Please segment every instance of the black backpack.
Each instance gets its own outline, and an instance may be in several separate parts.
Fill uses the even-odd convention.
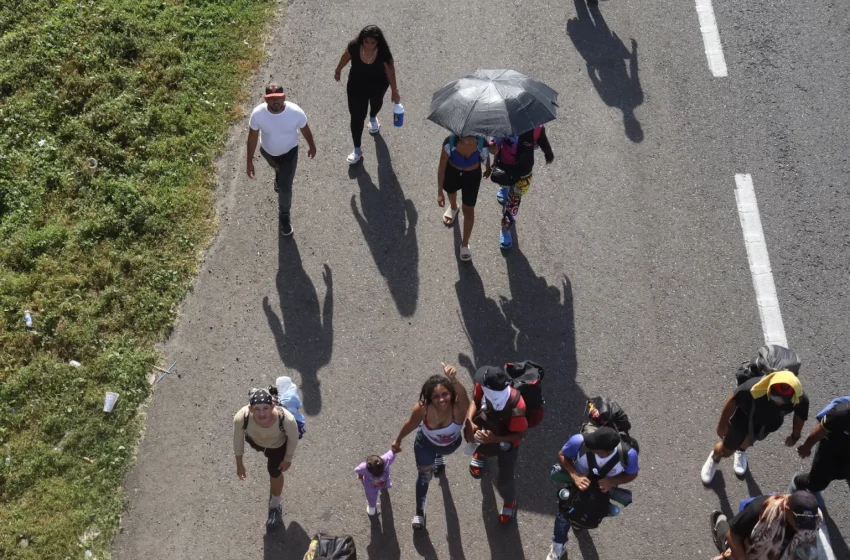
[[[587,400],[587,410],[589,419],[592,410],[599,410],[597,421],[602,425],[613,428],[620,434],[621,442],[618,447],[620,461],[624,468],[627,461],[628,450],[634,448],[639,454],[640,450],[638,441],[630,435],[631,423],[628,415],[616,401],[603,397],[595,397]],[[593,433],[599,426],[589,421],[581,424],[580,431],[581,435]],[[580,454],[588,453],[585,445],[581,447]]]
[[[357,554],[354,542],[352,536],[332,536],[321,534],[317,534],[312,541],[308,550],[303,559],[304,560],[357,560]]]
[[[776,371],[790,371],[798,377],[801,364],[800,359],[796,352],[788,348],[777,345],[767,345],[759,348],[757,357],[742,363],[735,374],[738,386],[754,378],[758,378]]]
[[[511,385],[522,397],[526,406],[526,416],[529,428],[535,427],[541,423],[543,418],[545,402],[542,391],[541,383],[544,376],[544,367],[532,361],[521,361],[523,362],[506,363],[504,368],[506,373],[511,379]]]
[[[570,496],[565,500],[559,499],[559,510],[573,525],[587,529],[593,529],[599,526],[602,520],[608,516],[610,496],[602,491],[598,485],[598,480],[593,478],[587,490],[580,491],[576,488],[570,489]],[[612,461],[602,468],[610,471],[610,466],[616,463]]]

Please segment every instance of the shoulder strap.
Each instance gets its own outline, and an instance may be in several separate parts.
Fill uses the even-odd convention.
[[[277,407],[279,414],[279,428],[281,432],[285,432],[284,424],[285,416],[284,407],[278,406],[280,407]]]
[[[243,422],[243,431],[246,431],[248,426],[250,412],[246,411]]]
[[[623,440],[618,445],[618,449],[619,461],[624,469],[627,465],[628,459],[628,451],[630,451],[626,448],[626,444]]]

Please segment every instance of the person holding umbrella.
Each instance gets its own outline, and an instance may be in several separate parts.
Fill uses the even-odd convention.
[[[485,138],[472,136],[460,137],[452,134],[444,140],[440,156],[437,175],[438,188],[437,203],[441,208],[445,206],[445,193],[448,193],[449,205],[443,216],[443,222],[448,227],[453,226],[458,216],[457,192],[462,190],[463,232],[459,256],[462,261],[471,261],[471,251],[469,247],[469,241],[474,223],[474,210],[482,178],[489,178],[491,171],[488,143]],[[486,169],[482,172],[481,163],[486,161]]]
[[[498,69],[494,70],[481,70],[446,85],[434,94],[428,119],[446,128],[459,137],[490,137],[489,150],[498,154],[490,176],[494,182],[507,188],[500,197],[505,207],[501,240],[501,246],[506,249],[512,246],[510,228],[513,224],[522,194],[528,191],[534,160],[533,150],[538,145],[543,149],[547,163],[552,163],[554,156],[542,125],[556,118],[558,94],[546,85],[512,70]]]
[[[534,163],[534,151],[538,146],[542,149],[547,166],[554,161],[554,154],[548,140],[544,126],[540,125],[520,135],[496,139],[491,142],[491,149],[494,153],[499,172],[494,180],[504,185],[497,193],[497,200],[504,208],[500,238],[500,248],[505,249],[511,248],[513,243],[511,228],[515,223],[521,200],[530,188]]]
[[[377,116],[382,106],[387,89],[392,88],[392,101],[397,104],[401,102],[396,82],[396,76],[393,57],[389,46],[380,28],[374,25],[369,25],[361,30],[356,38],[349,43],[340,58],[334,74],[334,79],[340,82],[342,69],[350,62],[352,66],[348,76],[347,88],[348,106],[351,118],[350,125],[354,149],[347,159],[348,163],[354,165],[362,160],[361,141],[365,118],[369,114],[369,133],[373,135],[378,134],[381,128]]]

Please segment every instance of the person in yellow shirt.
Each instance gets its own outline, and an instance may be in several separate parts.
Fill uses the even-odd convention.
[[[246,442],[257,451],[262,452],[267,459],[267,468],[270,478],[270,487],[271,495],[266,525],[268,530],[273,531],[279,528],[283,523],[281,495],[284,484],[284,473],[290,468],[298,442],[298,428],[294,416],[284,408],[276,405],[271,394],[265,389],[251,390],[249,397],[249,404],[238,411],[233,418],[234,439],[233,439],[237,476],[242,480],[247,479],[247,472],[243,463],[244,443]]]

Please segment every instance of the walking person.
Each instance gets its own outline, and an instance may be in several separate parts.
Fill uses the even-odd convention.
[[[362,161],[361,142],[365,119],[369,115],[369,133],[373,135],[380,133],[381,125],[377,118],[387,90],[392,87],[392,103],[400,104],[400,96],[396,81],[396,75],[392,53],[381,29],[374,25],[369,25],[361,30],[356,38],[349,43],[341,56],[334,74],[334,79],[340,82],[342,69],[350,62],[351,66],[348,76],[347,89],[348,107],[351,118],[350,126],[354,149],[347,159],[348,163],[352,165]]]
[[[509,249],[513,244],[511,229],[515,223],[522,197],[526,195],[531,185],[535,148],[539,146],[543,152],[547,166],[554,161],[554,155],[546,133],[545,126],[541,125],[518,136],[494,139],[490,143],[490,151],[495,157],[493,180],[505,185],[497,191],[497,201],[504,207],[500,237],[500,248]]]
[[[291,466],[299,440],[299,429],[294,417],[287,409],[276,405],[270,392],[264,389],[254,389],[249,394],[249,404],[238,411],[233,418],[233,444],[236,463],[237,475],[241,481],[247,479],[247,472],[243,462],[244,446],[245,441],[255,450],[263,453],[267,460],[267,468],[270,478],[270,497],[268,508],[267,529],[273,531],[283,525],[283,515],[281,497],[284,484],[284,474]]]
[[[713,560],[817,560],[817,533],[823,519],[815,496],[808,491],[797,491],[791,494],[753,497],[743,501],[737,514],[729,521],[720,511],[713,512],[711,516],[715,544],[722,553]]]
[[[457,219],[459,210],[457,199],[458,190],[462,192],[463,223],[463,232],[459,256],[461,260],[468,261],[472,258],[469,242],[474,222],[474,210],[482,178],[489,178],[491,171],[489,148],[485,138],[472,136],[460,137],[452,134],[444,140],[440,156],[437,175],[438,189],[437,201],[440,208],[445,206],[445,193],[448,193],[449,205],[443,216],[444,225],[451,228]],[[481,163],[486,163],[486,169],[482,172]]]
[[[747,448],[780,428],[786,415],[793,413],[794,417],[791,435],[786,438],[786,446],[791,447],[800,439],[803,426],[809,415],[809,400],[796,376],[791,371],[778,371],[759,378],[753,378],[739,385],[723,406],[716,431],[721,440],[716,444],[701,470],[701,481],[706,485],[711,483],[721,460],[734,454],[733,468],[736,475],[744,476],[748,469]]]
[[[356,467],[355,471],[363,486],[367,501],[367,513],[370,517],[376,514],[377,499],[380,491],[388,491],[392,486],[390,475],[390,465],[394,462],[395,454],[391,449],[382,456],[374,455],[370,456]]]
[[[472,477],[478,479],[482,478],[487,458],[496,456],[499,470],[496,483],[497,488],[504,502],[499,518],[501,523],[507,523],[515,517],[517,496],[514,475],[519,445],[529,426],[526,414],[526,404],[519,392],[511,386],[510,378],[502,367],[484,366],[476,372],[473,399],[469,404],[466,432],[466,441],[480,443],[471,459],[469,469]]]
[[[834,400],[815,417],[819,422],[806,439],[804,443],[798,447],[798,454],[802,459],[810,456],[814,445],[818,444],[809,473],[795,475],[791,489],[804,490],[815,493],[823,491],[834,480],[844,480],[850,484],[850,396],[844,396]]]
[[[413,529],[422,529],[426,526],[425,505],[428,488],[433,476],[441,476],[445,469],[445,457],[455,452],[462,443],[462,432],[469,403],[469,399],[465,388],[457,379],[457,371],[453,366],[443,364],[443,374],[431,376],[422,386],[418,402],[414,405],[411,415],[402,427],[397,437],[392,443],[392,449],[395,454],[402,452],[401,444],[404,438],[410,433],[417,430],[414,442],[414,455],[419,473],[416,483],[416,510],[412,522]]]
[[[286,101],[286,94],[279,84],[272,82],[265,87],[264,102],[253,109],[249,121],[249,131],[247,143],[247,176],[254,180],[255,172],[253,161],[254,154],[259,141],[261,155],[275,171],[275,190],[278,194],[279,202],[279,230],[282,235],[289,236],[293,233],[290,216],[291,210],[292,190],[298,159],[299,130],[308,144],[308,157],[312,159],[316,153],[316,147],[304,112],[298,105]]]
[[[569,495],[567,502],[561,501],[555,521],[551,548],[546,560],[560,560],[565,557],[565,548],[572,523],[571,519],[575,517],[578,526],[583,522],[594,528],[612,509],[610,502],[614,490],[621,485],[634,481],[639,473],[638,449],[630,445],[616,429],[602,425],[589,432],[576,434],[569,438],[558,454],[559,465],[569,476],[568,486],[577,495]]]

